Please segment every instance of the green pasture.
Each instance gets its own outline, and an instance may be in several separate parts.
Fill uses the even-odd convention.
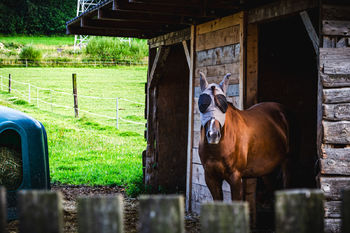
[[[22,45],[26,45],[30,44],[35,45],[58,46],[62,46],[67,45],[73,46],[74,44],[74,36],[27,36],[23,35],[23,36],[19,35],[13,36],[0,35],[0,42],[6,44],[10,44],[10,43]]]
[[[38,107],[35,97],[37,89],[31,86],[31,104],[27,100],[28,86],[23,84],[13,82],[13,87],[21,92],[10,94],[5,88],[0,92],[0,104],[14,108],[24,112],[42,122],[47,130],[48,136],[51,182],[69,184],[106,185],[121,185],[127,187],[129,194],[134,195],[140,192],[142,188],[142,152],[146,147],[146,143],[143,137],[145,119],[143,119],[144,109],[144,104],[136,104],[132,102],[120,101],[119,106],[119,112],[123,118],[142,123],[141,125],[120,122],[120,130],[115,129],[115,120],[104,119],[81,112],[79,118],[75,118],[73,109],[66,110],[58,107],[47,106],[40,102]],[[38,87],[70,93],[72,92],[72,73],[76,73],[78,82],[78,102],[80,108],[100,114],[108,114],[112,116],[115,112],[115,100],[107,101],[79,98],[80,95],[103,97],[122,97],[136,102],[143,103],[145,98],[144,87],[146,80],[146,67],[140,66],[131,66],[106,69],[78,68],[0,68],[0,74],[7,77],[10,73],[14,80],[29,83]],[[39,91],[39,98],[49,96],[45,100],[55,103],[69,106],[73,104],[73,95],[66,95],[43,89]],[[5,86],[7,81],[3,79],[3,83]]]

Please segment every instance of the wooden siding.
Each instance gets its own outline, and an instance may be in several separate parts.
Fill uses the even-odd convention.
[[[350,187],[350,96],[350,50],[349,45],[350,11],[350,7],[333,5],[323,5],[321,21],[321,30],[323,42],[323,48],[320,48],[320,52],[319,56],[320,62],[320,80],[322,84],[322,112],[323,144],[321,149],[320,162],[320,187],[325,194],[327,200],[325,203],[325,233],[332,233],[340,232],[341,216],[340,206],[342,198],[342,190]]]
[[[225,74],[230,72],[232,75],[230,79],[228,95],[228,101],[239,107],[241,106],[241,99],[242,93],[240,88],[242,77],[242,65],[240,62],[242,58],[242,52],[241,42],[243,38],[242,24],[243,20],[243,12],[233,15],[212,21],[196,26],[195,42],[194,79],[193,118],[192,158],[192,184],[191,207],[192,211],[198,213],[201,202],[212,200],[209,190],[206,185],[204,175],[204,170],[198,154],[198,147],[200,139],[200,133],[201,125],[198,107],[198,98],[200,93],[199,80],[199,71],[204,72],[207,76],[208,83],[219,83]],[[225,200],[230,200],[230,189],[228,184],[224,182],[223,187]]]

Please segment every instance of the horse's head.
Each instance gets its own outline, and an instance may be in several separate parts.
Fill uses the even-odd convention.
[[[221,138],[221,129],[225,122],[225,114],[228,107],[226,96],[226,92],[228,87],[229,81],[230,73],[226,74],[220,84],[214,84],[216,83],[208,84],[204,73],[200,72],[200,81],[201,95],[199,96],[198,105],[199,106],[201,123],[205,130],[207,140],[209,144],[218,144]]]

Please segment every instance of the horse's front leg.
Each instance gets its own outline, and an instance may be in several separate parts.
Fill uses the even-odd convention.
[[[243,196],[243,187],[241,174],[237,171],[234,171],[231,175],[228,180],[229,186],[230,184],[231,194],[231,199],[234,200],[242,200]]]
[[[214,175],[207,172],[205,172],[205,180],[208,187],[214,200],[223,200],[223,192],[222,187],[223,179],[220,178]]]

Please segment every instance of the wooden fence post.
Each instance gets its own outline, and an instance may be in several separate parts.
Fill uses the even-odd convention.
[[[160,195],[148,196],[144,195],[140,197],[140,203],[139,216],[140,220],[139,231],[141,233],[184,233],[184,199],[182,196],[174,195]]]
[[[19,226],[19,233],[63,233],[63,218],[62,199],[61,194],[57,192],[33,190],[23,190],[18,193],[18,204]]]
[[[8,231],[6,231],[7,223],[7,209],[6,192],[6,188],[4,187],[0,187],[0,233],[4,233]]]
[[[350,233],[350,190],[344,190],[343,195],[342,212],[342,233]]]
[[[9,88],[8,89],[10,94],[11,92],[11,74],[9,74]]]
[[[120,194],[116,196],[104,196],[86,197],[78,198],[78,232],[81,233],[123,233],[123,198]]]
[[[75,117],[77,118],[79,117],[78,106],[78,102],[77,89],[76,74],[72,74],[73,91],[74,101],[74,105]]]
[[[250,233],[249,211],[249,207],[247,202],[234,202],[230,203],[218,202],[214,202],[212,203],[206,203],[201,205],[201,214],[200,218],[201,226],[201,233],[216,233],[218,232],[223,233]]]
[[[320,190],[316,190],[298,189],[300,190],[280,191],[276,192],[275,217],[276,233],[324,233],[324,193]]]

